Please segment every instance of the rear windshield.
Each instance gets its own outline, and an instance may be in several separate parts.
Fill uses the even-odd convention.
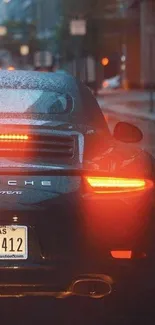
[[[74,103],[72,98],[69,94],[62,95],[58,93],[49,91],[36,90],[24,89],[6,89],[2,88],[4,89],[0,89],[0,113],[8,113],[13,114],[11,113],[28,114],[47,114],[63,114],[67,112],[72,112]]]

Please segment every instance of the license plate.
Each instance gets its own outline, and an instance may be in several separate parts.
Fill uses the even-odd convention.
[[[20,259],[24,260],[27,259],[28,255],[28,244],[27,227],[25,226],[19,226],[15,225],[17,226],[0,226],[0,260],[8,260],[6,259],[12,260],[16,260]]]

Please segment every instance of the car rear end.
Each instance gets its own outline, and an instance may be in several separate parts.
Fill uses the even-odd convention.
[[[153,208],[154,192],[154,185],[150,177],[142,175],[142,165],[149,164],[146,158],[140,161],[141,171],[139,175],[131,177],[131,166],[123,169],[121,175],[118,167],[115,171],[107,168],[106,162],[114,159],[109,154],[101,159],[99,164],[89,157],[86,135],[82,131],[72,130],[55,130],[48,126],[37,126],[31,127],[24,125],[20,126],[7,124],[1,128],[0,140],[1,170],[0,209],[1,213],[0,222],[0,265],[2,277],[1,286],[1,294],[12,294],[45,295],[58,296],[69,289],[73,281],[78,280],[81,276],[88,280],[91,274],[96,279],[100,278],[99,274],[111,277],[102,279],[107,280],[109,284],[108,291],[114,279],[121,276],[120,269],[125,262],[129,267],[137,262],[137,258],[145,260],[149,243],[147,234]]]
[[[30,94],[28,107],[22,104],[22,108],[26,109],[26,114],[3,112],[3,99],[1,104],[0,151],[1,160],[0,168],[0,297],[26,297],[66,298],[70,303],[70,298],[102,298],[110,294],[111,299],[116,303],[118,294],[123,296],[124,290],[132,296],[136,285],[140,288],[150,271],[147,263],[151,263],[150,242],[150,229],[152,225],[154,206],[153,164],[149,156],[142,152],[120,146],[112,139],[106,129],[101,130],[87,124],[84,120],[76,123],[66,119],[65,114],[51,115],[51,104],[47,113],[42,112],[36,113],[36,107],[43,110],[43,101],[46,96],[45,109],[51,101],[51,94],[42,92],[34,95]],[[68,110],[73,103],[72,98],[64,98],[59,94],[52,108],[60,110],[64,107]],[[20,96],[20,100],[16,101],[16,110],[25,99],[25,92],[17,92],[16,96]],[[10,111],[15,105],[10,98],[16,94],[10,93],[8,106]],[[8,98],[6,91],[4,101]]]
[[[97,163],[83,163],[85,154],[83,150],[86,137],[82,132],[71,130],[51,130],[51,127],[37,126],[28,131],[28,126],[11,126],[7,124],[7,132],[0,133],[6,138],[1,140],[0,153],[1,157],[0,182],[1,182],[0,195],[0,298],[7,298],[7,307],[9,301],[14,308],[13,317],[18,314],[26,320],[34,314],[38,321],[48,319],[59,322],[73,320],[77,322],[92,321],[107,319],[108,322],[116,320],[121,322],[127,314],[127,300],[133,304],[132,297],[144,292],[145,278],[151,274],[146,261],[146,254],[148,254],[148,225],[152,216],[153,184],[149,177],[134,177],[134,182],[130,183],[132,177],[123,176],[115,177],[105,168],[106,156],[102,160],[102,169],[98,170]],[[30,310],[29,317],[25,310]],[[14,139],[6,140],[7,136]],[[22,141],[19,137],[23,137]]]

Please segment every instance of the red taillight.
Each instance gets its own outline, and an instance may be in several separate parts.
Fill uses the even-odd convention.
[[[132,251],[127,251],[121,250],[123,251],[111,251],[111,256],[116,259],[131,259],[132,257]]]
[[[0,134],[0,141],[27,141],[29,139],[28,135],[14,134]]]
[[[143,179],[129,178],[106,177],[99,177],[87,176],[86,178],[87,182],[91,188],[92,188],[95,193],[115,193],[126,192],[141,191],[151,187],[153,187],[153,182],[150,180]]]
[[[147,254],[144,252],[135,253],[137,254],[135,255],[134,251],[128,250],[112,250],[110,253],[113,258],[118,259],[130,259],[135,257],[138,258],[143,258],[143,259],[147,257]]]

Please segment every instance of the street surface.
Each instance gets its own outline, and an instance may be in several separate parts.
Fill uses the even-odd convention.
[[[62,299],[58,300],[50,298],[45,298],[39,297],[33,298],[27,297],[29,298],[0,298],[1,316],[1,322],[3,322],[7,325],[27,325],[31,324],[36,325],[94,325],[103,325],[103,320],[105,319],[104,312],[104,304],[103,300],[97,300],[85,298],[69,298],[66,300]]]
[[[115,90],[105,92],[105,94],[98,97],[98,101],[100,105],[108,123],[109,127],[112,133],[115,126],[118,121],[126,121],[132,123],[137,126],[142,130],[144,137],[142,141],[136,145],[140,146],[145,149],[155,157],[155,93],[154,96],[154,113],[150,113],[150,100],[149,102],[150,97],[149,92],[139,91],[131,91]]]

